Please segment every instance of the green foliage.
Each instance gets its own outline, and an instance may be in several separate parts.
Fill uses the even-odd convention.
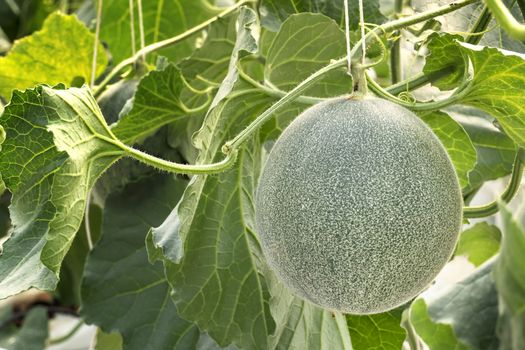
[[[344,22],[343,9],[343,2],[336,0],[319,1],[317,0],[307,0],[298,2],[291,0],[262,0],[259,6],[259,10],[262,16],[262,25],[274,31],[278,31],[281,24],[291,15],[297,13],[306,12],[321,13],[332,18],[342,26]],[[365,22],[378,24],[383,23],[386,19],[381,13],[379,9],[379,1],[375,0],[363,1],[365,17]],[[358,28],[359,19],[358,0],[349,0],[349,8],[350,28],[354,30]]]
[[[328,64],[330,60],[342,57],[345,53],[344,34],[335,22],[326,16],[319,14],[305,13],[291,16],[284,22],[268,50],[264,74],[264,79],[284,91],[290,90],[313,73]],[[304,95],[326,97],[343,94],[351,88],[352,82],[351,77],[347,75],[345,71],[341,69],[328,74],[325,79],[306,91]],[[322,52],[316,52],[321,45],[323,48]]]
[[[185,31],[219,13],[220,9],[211,7],[207,0],[149,0],[142,2],[143,10],[144,26],[147,30],[145,34],[145,41],[146,45],[172,37]],[[103,14],[101,24],[101,38],[110,47],[115,64],[132,55],[132,50],[130,30],[131,20],[128,1],[116,0],[105,0],[103,4]],[[190,55],[195,46],[193,40],[187,40],[179,45],[162,50],[161,55],[166,56],[177,62]],[[135,32],[139,33],[139,25],[137,13],[135,12],[134,19]],[[141,49],[137,39],[135,50]]]
[[[15,91],[12,99],[0,119],[6,131],[6,140],[2,145],[0,160],[4,182],[13,195],[10,211],[14,229],[12,238],[5,243],[3,253],[0,257],[0,297],[4,298],[32,287],[53,291],[57,282],[57,276],[62,260],[67,252],[81,223],[87,195],[96,180],[105,169],[122,156],[123,152],[112,143],[113,138],[88,88],[63,90],[41,86],[24,92]]]
[[[359,78],[358,0],[349,0],[354,79],[346,73],[343,0],[263,0],[259,1],[165,0],[142,0],[145,45],[151,45],[145,59],[129,57],[140,48],[138,2],[134,1],[133,24],[127,0],[104,0],[94,86],[81,85],[91,81],[97,1],[0,0],[0,270],[0,299],[34,288],[50,291],[58,307],[78,307],[84,320],[97,326],[95,349],[322,349],[401,349],[405,336],[410,345],[422,340],[432,349],[494,349],[523,349],[523,308],[522,213],[504,211],[501,248],[498,224],[478,223],[463,232],[455,252],[480,267],[464,280],[436,294],[426,293],[399,309],[380,314],[355,316],[321,308],[290,290],[270,267],[262,251],[256,216],[255,191],[272,147],[292,120],[308,107],[324,99],[352,93]],[[448,101],[453,105],[417,115],[429,126],[449,154],[467,204],[486,182],[510,175],[517,149],[525,144],[524,46],[490,23],[477,38],[493,48],[463,44],[463,36],[444,32],[468,32],[482,9],[481,3],[458,1],[443,8],[450,13],[437,17],[436,13],[392,30],[387,26],[414,18],[407,5],[397,16],[385,1],[363,1],[368,32],[384,22],[390,23],[375,30],[380,40],[369,34],[367,53],[368,73],[386,88],[407,100],[426,95],[413,87],[430,83],[447,92],[432,98]],[[32,306],[29,313],[18,314],[22,297],[9,299],[0,309],[0,347],[10,349],[42,349],[48,339],[48,321],[45,309]],[[220,173],[174,177],[136,160],[163,160],[200,166],[224,160],[223,145],[240,134],[247,136],[238,149],[236,163]],[[400,65],[407,80],[389,89],[390,69],[397,64],[388,52],[396,39],[404,43]],[[265,123],[245,134],[246,127],[270,107],[279,106]],[[317,75],[322,76],[291,100],[283,95]],[[438,4],[417,0],[413,11],[432,11]],[[386,226],[414,229],[400,214]],[[363,143],[344,151],[357,156],[371,151]],[[422,176],[406,176],[403,185],[424,183]],[[400,264],[411,272],[415,265],[408,253]],[[514,4],[505,2],[521,22],[520,1]],[[325,166],[321,174],[326,183],[335,170]],[[389,118],[388,127],[394,127],[391,107],[380,111]],[[418,219],[430,214],[439,218],[441,211],[417,212]],[[384,149],[379,149],[368,163],[381,160]],[[406,136],[399,146],[417,149]],[[417,75],[421,54],[426,55],[423,71]],[[419,237],[429,243],[430,231],[422,230]],[[438,243],[424,253],[429,261]],[[163,39],[172,39],[172,44],[157,48]],[[230,5],[227,16],[213,17]],[[128,64],[120,70],[113,69],[125,59]],[[405,169],[414,169],[415,161],[406,163]],[[319,239],[309,247],[316,253]],[[367,245],[366,258],[375,256]],[[389,265],[382,259],[381,268],[388,271]],[[131,25],[136,36],[132,48]],[[88,221],[84,210],[90,202]],[[91,249],[88,234],[96,246]]]
[[[490,260],[465,279],[436,294],[431,294],[415,301],[412,305],[410,311],[410,319],[414,328],[431,350],[460,349],[498,349],[499,341],[496,335],[496,325],[498,318],[498,301],[492,271],[494,260]]]
[[[497,226],[491,225],[485,222],[481,222],[462,232],[456,248],[455,255],[462,255],[466,256],[470,262],[476,266],[480,265],[496,254],[499,250],[501,237],[501,233]]]
[[[41,350],[46,346],[46,342],[48,335],[48,323],[47,310],[43,307],[35,307],[28,312],[20,329],[12,328],[11,331],[5,332],[6,331],[0,332],[0,347],[7,350]],[[8,328],[4,324],[2,328]]]
[[[392,350],[401,349],[406,336],[406,331],[400,326],[403,309],[396,309],[391,311],[379,314],[371,315],[346,315],[346,318],[351,336],[352,346],[354,350],[376,349]]]
[[[58,13],[54,13],[48,17],[41,30],[28,37],[22,39],[15,44],[5,57],[0,57],[0,96],[10,99],[12,90],[29,88],[39,83],[45,83],[51,85],[62,83],[70,85],[74,79],[81,78],[85,81],[89,81],[91,73],[94,39],[94,35],[81,23],[73,16],[68,16]],[[102,73],[107,63],[107,59],[102,44],[98,46],[99,53],[97,61],[97,75]]]
[[[438,111],[433,112],[420,115],[421,119],[429,126],[444,145],[456,170],[461,188],[468,187],[470,173],[475,166],[477,160],[475,148],[467,133],[461,125],[444,112]]]
[[[501,206],[503,221],[503,238],[501,252],[494,267],[494,277],[499,295],[501,299],[501,306],[502,316],[498,331],[504,349],[520,349],[525,343],[525,271],[522,267],[525,266],[525,259],[522,253],[525,246],[525,230],[522,223],[515,218],[502,203]]]

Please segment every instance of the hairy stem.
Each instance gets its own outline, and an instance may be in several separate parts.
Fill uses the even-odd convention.
[[[519,23],[510,11],[506,6],[501,0],[485,0],[486,5],[490,10],[500,26],[513,38],[521,41],[525,41],[525,24]]]
[[[236,149],[258,129],[262,125],[272,117],[273,113],[294,100],[301,95],[301,93],[314,84],[326,74],[338,68],[343,67],[346,63],[346,58],[342,58],[322,68],[313,74],[298,85],[264,112],[233,139],[224,144],[222,151],[227,154]],[[435,17],[441,15],[451,12],[468,5],[477,2],[477,0],[465,0],[449,4],[430,11],[399,19],[382,25],[375,28],[367,34],[357,43],[354,46],[351,53],[352,57],[361,56],[361,41],[370,39],[376,33],[388,33]]]
[[[191,175],[194,174],[210,174],[222,172],[233,166],[237,156],[237,151],[229,153],[222,161],[209,164],[199,164],[193,165],[176,163],[155,157],[146,153],[121,143],[120,142],[119,147],[126,152],[127,155],[145,164],[156,168],[162,170],[174,173]]]
[[[93,93],[95,97],[98,97],[109,83],[119,74],[126,68],[133,65],[135,62],[139,61],[148,54],[173,45],[182,41],[206,28],[211,24],[235,11],[243,5],[254,2],[254,0],[243,0],[226,9],[221,13],[198,25],[174,37],[148,45],[136,52],[136,54],[131,57],[124,60],[114,67],[101,83],[95,88]]]
[[[514,162],[510,180],[505,190],[498,200],[489,203],[481,206],[472,206],[464,207],[463,212],[464,218],[480,218],[492,215],[499,211],[498,202],[501,201],[507,204],[517,194],[523,175],[523,165],[521,159],[525,151],[521,148],[517,153]]]

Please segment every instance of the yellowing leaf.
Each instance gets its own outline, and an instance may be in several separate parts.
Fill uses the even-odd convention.
[[[45,83],[51,85],[62,83],[69,85],[77,76],[88,82],[91,75],[94,43],[94,35],[74,16],[68,16],[57,12],[47,18],[41,30],[16,42],[5,58],[0,56],[0,95],[6,98],[10,98],[11,92],[15,89],[25,89],[40,83]],[[101,74],[108,62],[103,47],[99,44],[97,63],[97,74]]]

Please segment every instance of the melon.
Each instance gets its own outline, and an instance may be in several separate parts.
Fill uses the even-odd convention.
[[[286,128],[271,150],[260,177],[256,194],[256,228],[267,262],[283,283],[297,295],[327,309],[353,314],[372,314],[387,311],[410,301],[430,284],[452,255],[462,223],[463,202],[456,172],[445,149],[429,127],[410,111],[389,101],[371,97],[352,98],[345,96],[331,99],[307,109]]]

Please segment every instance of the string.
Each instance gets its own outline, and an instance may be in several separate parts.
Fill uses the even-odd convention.
[[[138,9],[139,23],[140,46],[141,51],[143,48],[144,50],[145,44],[144,24],[143,19],[142,0],[137,0]],[[143,55],[141,60],[145,61],[145,55]]]
[[[92,68],[91,75],[90,86],[93,87],[95,83],[96,72],[97,66],[97,61],[99,41],[100,31],[100,27],[102,14],[102,10],[103,0],[98,0],[98,5],[96,23],[95,38],[94,42],[93,57]]]
[[[129,0],[130,21],[130,23],[131,41],[132,51],[132,56],[135,56],[136,52],[135,32],[134,25],[134,6],[133,4],[134,0]]]
[[[366,40],[364,40],[365,36],[365,28],[364,15],[363,0],[359,0],[359,15],[360,23],[359,21],[361,31],[361,35],[362,53],[361,62],[364,66],[365,63],[366,55]]]
[[[344,0],[345,22],[345,34],[346,40],[347,62],[347,74],[351,76],[351,43],[350,38],[349,19],[349,15],[348,0]]]

